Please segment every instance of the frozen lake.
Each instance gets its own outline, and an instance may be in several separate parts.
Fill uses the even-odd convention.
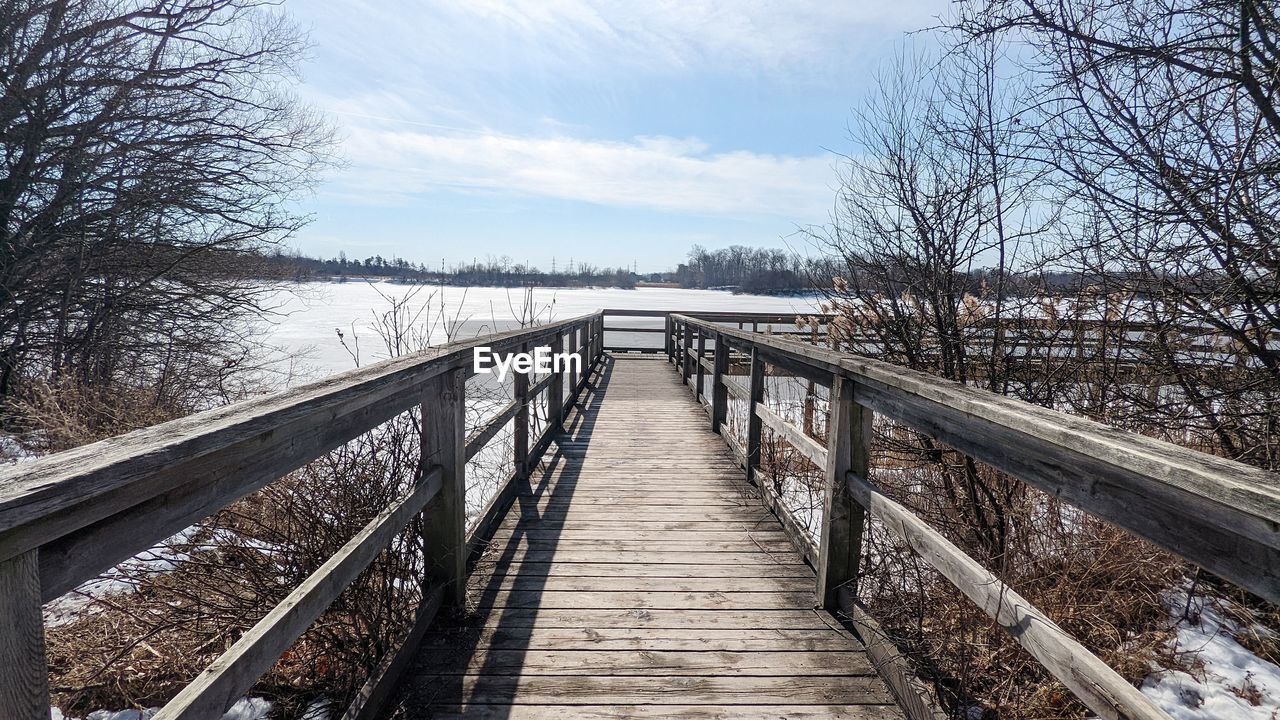
[[[452,339],[464,339],[519,326],[521,317],[534,317],[540,322],[565,319],[606,308],[699,311],[802,313],[815,310],[817,296],[763,296],[716,291],[655,288],[628,290],[612,288],[535,288],[530,291],[520,288],[412,286],[381,282],[308,282],[286,286],[275,300],[279,318],[263,328],[268,343],[280,349],[280,363],[289,363],[285,358],[303,358],[294,369],[294,382],[355,368],[357,355],[362,366],[386,359],[389,354],[375,327],[382,323],[396,301],[402,305],[399,315],[410,320],[416,336],[437,345]],[[610,319],[610,325],[661,326],[660,320]],[[606,342],[632,344],[631,339],[610,336]],[[660,335],[648,334],[646,343],[660,343]]]

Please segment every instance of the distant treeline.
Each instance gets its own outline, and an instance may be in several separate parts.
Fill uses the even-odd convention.
[[[755,248],[736,245],[714,251],[695,245],[686,260],[673,271],[638,274],[626,268],[602,268],[585,262],[574,263],[572,271],[548,272],[504,257],[455,265],[442,270],[400,258],[375,255],[364,258],[348,258],[344,253],[335,258],[323,259],[282,252],[256,257],[246,265],[255,276],[302,281],[375,278],[408,283],[446,283],[450,285],[512,287],[608,287],[629,288],[660,283],[692,289],[719,289],[758,294],[793,293],[829,289],[833,278],[851,273],[838,259],[823,256],[805,257],[791,251],[773,248]],[[1082,286],[1102,282],[1097,276],[1039,271],[1005,274],[1004,282],[1013,284],[1030,294],[1072,292]],[[993,270],[981,268],[969,271],[959,284],[969,292],[978,294],[984,283],[994,282]]]
[[[607,268],[579,262],[564,272],[546,272],[534,266],[514,262],[507,256],[440,268],[433,268],[397,257],[387,259],[380,255],[350,259],[343,252],[336,258],[324,259],[284,253],[277,253],[264,258],[264,271],[271,276],[303,281],[320,279],[377,278],[395,281],[505,287],[530,286],[596,286],[633,288],[638,280],[660,281],[663,274],[640,276],[625,268]]]

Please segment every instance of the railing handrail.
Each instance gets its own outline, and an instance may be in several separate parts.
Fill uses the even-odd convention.
[[[416,405],[422,408],[422,450],[413,488],[371,521],[159,713],[165,720],[215,719],[256,682],[405,525],[432,502],[431,518],[423,524],[426,574],[415,622],[361,690],[348,714],[368,715],[441,605],[464,603],[466,567],[472,542],[465,520],[465,462],[509,421],[516,421],[513,474],[499,490],[480,520],[483,525],[514,496],[515,479],[525,476],[576,399],[603,350],[603,314],[596,312],[565,320],[456,342],[337,375],[290,390],[201,413],[0,470],[0,665],[11,671],[0,675],[0,705],[17,717],[48,717],[49,703],[41,605]],[[465,438],[465,378],[474,371],[473,348],[484,346],[501,355],[547,345],[580,356],[581,366],[531,384],[529,374],[515,373],[515,402]],[[547,427],[530,448],[529,409],[536,394],[549,390]],[[568,375],[568,398],[561,398]]]
[[[679,313],[668,318],[664,349],[700,401],[704,392],[704,374],[711,372],[711,428],[724,436],[752,480],[760,461],[761,428],[767,426],[825,472],[826,493],[820,542],[815,545],[807,535],[796,540],[818,571],[818,602],[864,619],[849,588],[857,575],[864,511],[879,516],[889,529],[980,606],[1093,711],[1106,718],[1168,718],[1163,711],[994,575],[901,505],[887,498],[869,480],[871,412],[878,412],[1170,550],[1275,602],[1280,594],[1280,478],[1266,471],[887,363],[781,337],[734,329]],[[826,447],[763,404],[766,363],[832,388]],[[741,396],[727,381],[731,348],[750,355],[746,449],[726,429],[728,395]],[[796,520],[764,481],[759,483],[765,500],[794,536]],[[901,697],[910,683],[886,677]],[[708,364],[704,353],[712,340],[714,361]]]
[[[1119,525],[1274,602],[1280,602],[1280,479],[1275,473],[973,387],[883,362],[787,339],[728,328],[687,316],[675,316],[676,320],[819,373],[840,375],[854,382],[856,401],[1046,490],[1085,511]],[[1161,532],[1139,508],[1149,505],[1165,507],[1162,518],[1175,517],[1180,521]],[[964,441],[966,423],[974,436],[1003,433],[1003,441],[987,447],[973,439]],[[1197,538],[1188,530],[1206,526],[1217,530],[1210,547],[1197,547],[1207,538]],[[1053,466],[1028,467],[1037,456]],[[1117,497],[1122,492],[1140,497]]]
[[[175,462],[190,462],[258,438],[297,422],[299,413],[346,415],[362,407],[378,403],[378,409],[364,424],[370,428],[421,402],[412,392],[424,382],[451,369],[471,367],[473,348],[484,346],[506,353],[523,343],[540,341],[601,314],[597,312],[530,328],[522,328],[454,342],[340,373],[301,386],[205,411],[0,469],[0,562],[7,559],[192,480],[190,476],[175,477],[113,502],[110,495],[144,484],[155,475],[170,470]],[[48,523],[48,531],[31,530]]]

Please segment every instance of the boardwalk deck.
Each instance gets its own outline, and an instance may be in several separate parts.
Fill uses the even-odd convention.
[[[799,717],[902,718],[891,693],[875,673],[859,642],[824,611],[813,609],[815,579],[773,517],[763,509],[723,441],[709,430],[707,417],[661,359],[609,356],[593,389],[502,522],[471,581],[472,611],[460,626],[436,628],[427,636],[388,717],[560,718],[667,717]]]

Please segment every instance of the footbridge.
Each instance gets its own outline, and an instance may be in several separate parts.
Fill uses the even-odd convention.
[[[420,464],[405,490],[165,705],[156,720],[221,718],[406,528],[418,528],[412,616],[383,657],[369,658],[367,680],[342,718],[756,717],[941,718],[907,662],[858,599],[857,583],[865,525],[873,517],[988,614],[1100,718],[1166,718],[1160,709],[1004,582],[878,488],[871,460],[872,425],[878,415],[911,428],[1146,539],[1273,602],[1280,601],[1280,489],[1270,473],[816,344],[816,329],[799,330],[794,316],[610,310],[447,345],[4,469],[0,484],[0,717],[48,718],[50,705],[41,605],[391,419],[410,412],[420,428]],[[477,419],[467,403],[475,347],[503,354],[545,348],[582,357],[581,370],[515,373],[500,405]],[[810,462],[822,476],[822,506],[809,516],[797,513],[762,475],[762,440],[766,435]],[[792,377],[819,388],[822,400],[801,417],[766,401],[766,383]],[[468,477],[468,460],[497,451],[510,471],[484,498]]]

